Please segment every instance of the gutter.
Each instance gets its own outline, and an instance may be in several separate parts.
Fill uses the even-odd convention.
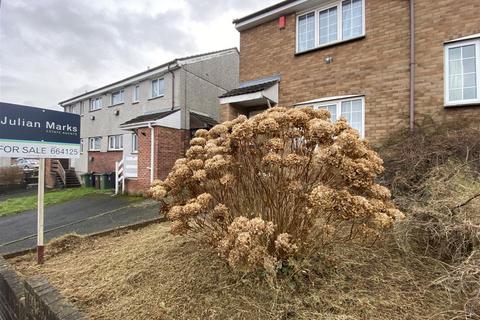
[[[416,66],[415,59],[415,5],[414,0],[410,0],[410,60],[410,92],[409,115],[409,127],[410,131],[413,131],[415,127],[415,71]]]

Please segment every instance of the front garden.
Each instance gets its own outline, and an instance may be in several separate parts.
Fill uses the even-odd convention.
[[[156,224],[134,231],[124,231],[96,238],[69,236],[49,243],[45,266],[36,266],[33,253],[10,260],[24,277],[41,273],[82,311],[94,319],[477,319],[480,315],[480,147],[479,130],[465,124],[449,126],[426,125],[414,133],[397,133],[376,152],[342,120],[331,124],[328,112],[308,109],[291,109],[273,108],[250,119],[242,118],[216,126],[210,131],[198,130],[184,159],[178,161],[167,179],[155,182],[150,195],[160,202],[171,222]]]

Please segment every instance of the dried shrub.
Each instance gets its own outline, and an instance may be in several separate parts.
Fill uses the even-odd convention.
[[[383,172],[382,160],[344,119],[331,124],[328,111],[308,109],[289,109],[276,107],[249,119],[243,116],[216,126],[209,131],[198,130],[185,158],[178,160],[165,181],[157,181],[151,189],[152,197],[162,202],[168,212],[168,216],[173,222],[171,231],[176,234],[203,235],[226,258],[232,267],[243,270],[265,269],[271,274],[275,273],[283,261],[304,253],[312,248],[324,249],[334,244],[341,245],[348,241],[377,239],[383,231],[391,228],[395,220],[404,216],[391,202],[389,190],[375,183],[375,178]]]

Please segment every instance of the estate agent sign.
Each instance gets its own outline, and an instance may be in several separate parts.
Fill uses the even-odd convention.
[[[52,158],[79,158],[80,154],[80,116],[75,114],[55,111],[19,105],[0,102],[0,157]]]
[[[38,212],[37,225],[37,262],[42,265],[44,261],[44,196],[45,174],[45,158],[79,158],[80,152],[80,116],[73,114],[48,110],[37,108],[0,102],[0,156],[13,157],[17,157],[40,158],[38,181],[38,201],[37,208]]]

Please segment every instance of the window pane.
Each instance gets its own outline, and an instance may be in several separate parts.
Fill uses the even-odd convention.
[[[464,91],[463,99],[467,100],[468,99],[476,99],[477,97],[477,91],[476,87],[472,87],[474,88],[465,88]]]
[[[341,104],[341,115],[346,118],[349,123],[351,127],[355,129],[361,134],[363,130],[362,112],[362,99],[350,101],[343,101]]]
[[[450,75],[457,75],[462,74],[462,62],[459,60],[455,61],[450,61],[449,63],[449,67]]]
[[[476,63],[475,58],[470,58],[463,60],[463,72],[466,73],[471,73],[476,71]]]
[[[463,47],[463,58],[474,58],[475,56],[475,45],[468,45]]]
[[[347,0],[342,2],[342,11],[343,33],[343,38],[344,40],[348,39],[362,35],[363,27],[363,13],[362,0]]]
[[[453,48],[449,49],[449,59],[450,61],[455,60],[457,60],[461,59],[461,48]]]
[[[476,74],[466,74],[464,78],[464,88],[472,87],[476,87]]]
[[[314,12],[298,17],[298,51],[304,51],[313,48],[315,45],[315,13]]]
[[[320,12],[319,19],[320,44],[324,44],[338,40],[337,39],[337,6]]]
[[[455,101],[463,99],[462,98],[462,89],[454,89],[449,91],[449,98],[451,101]]]
[[[451,89],[455,89],[462,88],[462,77],[461,75],[459,76],[452,76],[451,75],[449,84]]]
[[[164,79],[159,79],[158,82],[158,93],[159,95],[163,95],[164,93]]]
[[[334,105],[329,105],[321,106],[317,107],[320,109],[324,109],[329,111],[331,115],[330,120],[333,122],[335,122],[337,118],[337,105],[333,104]]]
[[[154,97],[158,96],[158,80],[153,80],[152,83],[152,97]]]

